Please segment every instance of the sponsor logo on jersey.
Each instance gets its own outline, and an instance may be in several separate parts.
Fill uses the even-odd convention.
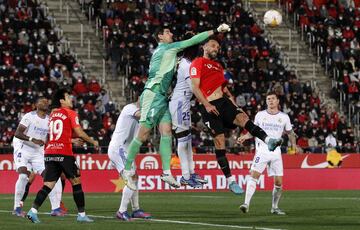
[[[197,75],[197,71],[196,67],[192,67],[190,71],[190,75],[195,76]]]

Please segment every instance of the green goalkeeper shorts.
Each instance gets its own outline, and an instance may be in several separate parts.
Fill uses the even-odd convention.
[[[164,95],[156,93],[148,89],[145,89],[142,94],[140,98],[140,110],[141,114],[140,121],[139,121],[141,125],[143,125],[148,128],[152,128],[156,126],[161,123],[170,123],[171,125],[171,115],[169,111],[168,103],[168,99]]]

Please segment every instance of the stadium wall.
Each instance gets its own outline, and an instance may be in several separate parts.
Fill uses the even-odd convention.
[[[342,163],[340,168],[328,168],[329,166],[325,154],[305,154],[301,155],[283,155],[284,167],[284,190],[355,190],[360,189],[360,154],[342,154]],[[125,184],[112,167],[107,155],[85,154],[87,155],[76,155],[77,161],[81,169],[81,173],[83,186],[85,192],[120,192]],[[139,179],[139,189],[143,191],[155,192],[174,191],[194,191],[191,187],[182,187],[178,189],[171,188],[160,180],[161,169],[161,163],[159,155],[149,154],[138,155],[137,160]],[[195,191],[216,191],[226,189],[226,181],[219,168],[214,155],[195,155],[196,169],[197,173],[205,176],[209,183],[202,188],[195,189]],[[0,193],[5,194],[9,194],[14,193],[14,186],[17,179],[17,173],[14,171],[13,154],[7,154],[5,155],[0,155]],[[253,155],[229,155],[229,161],[232,171],[240,185],[245,186]],[[260,177],[258,185],[260,190],[271,190],[273,182],[266,174]],[[42,180],[38,177],[31,187],[30,192],[36,192],[42,186]],[[178,180],[182,171],[178,169],[172,169],[173,174],[178,176]],[[71,186],[66,186],[65,192],[71,192]]]

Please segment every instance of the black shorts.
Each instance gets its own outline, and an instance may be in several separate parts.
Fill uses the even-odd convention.
[[[238,114],[243,112],[242,109],[234,105],[228,98],[224,97],[209,102],[216,107],[219,113],[219,115],[218,116],[213,113],[208,113],[203,105],[201,105],[200,110],[204,124],[206,125],[209,130],[210,133],[214,136],[221,134],[225,132],[225,129],[234,129],[237,127],[233,122]]]
[[[46,182],[55,181],[59,180],[57,179],[61,176],[61,172],[65,174],[66,178],[71,179],[76,178],[80,176],[80,171],[74,156],[60,155],[56,154],[52,154],[50,155],[45,155],[45,162],[44,181]]]

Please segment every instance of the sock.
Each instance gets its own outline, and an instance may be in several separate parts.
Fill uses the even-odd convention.
[[[136,138],[134,138],[130,144],[127,150],[128,155],[127,158],[125,166],[125,170],[126,170],[130,171],[131,169],[132,164],[136,156],[139,151],[142,144],[142,142]]]
[[[26,185],[25,190],[25,191],[21,200],[23,203],[25,201],[28,195],[29,189],[31,185],[32,184],[28,182]]]
[[[171,174],[170,169],[170,165],[172,149],[172,137],[170,136],[161,136],[160,143],[160,154],[162,162],[162,168],[164,172],[164,174]]]
[[[278,204],[282,194],[282,186],[280,186],[274,185],[273,191],[272,194],[272,208],[278,208]]]
[[[77,207],[79,213],[80,213],[84,212],[85,202],[84,193],[82,189],[82,185],[81,184],[77,184],[72,186],[73,190],[73,197]]]
[[[229,176],[231,177],[226,178],[227,180],[228,185],[229,184],[234,181],[235,181],[235,177],[233,176]]]
[[[86,213],[84,212],[78,212],[78,215],[82,216],[80,217],[85,217]]]
[[[256,125],[250,120],[249,119],[245,125],[245,129],[247,129],[250,133],[252,136],[257,137],[266,143],[265,140],[267,136],[267,135],[263,129]]]
[[[250,205],[250,202],[252,197],[256,190],[257,181],[258,180],[252,177],[250,177],[247,181],[246,191],[245,195],[245,199],[244,203],[248,205]]]
[[[189,167],[190,174],[194,174],[195,172],[195,165],[193,159],[192,143],[192,139],[191,134],[189,134],[188,145],[187,143],[188,151],[188,156],[187,154]]]
[[[63,193],[65,188],[66,183],[66,179],[60,178],[61,179],[62,191]]]
[[[37,214],[38,213],[37,209],[36,209],[32,207],[30,210],[34,213]]]
[[[140,209],[139,204],[139,190],[138,190],[134,191],[134,192],[131,198],[132,211],[135,211]]]
[[[32,207],[37,210],[38,210],[40,206],[41,206],[48,195],[51,191],[51,189],[45,185],[43,185],[42,189],[38,191],[37,195],[36,196],[35,200]]]
[[[132,190],[127,187],[129,186],[125,186],[122,192],[122,196],[120,205],[119,210],[120,212],[124,212],[127,211],[128,205],[130,202],[131,198],[133,195],[135,191]]]
[[[61,198],[62,190],[61,180],[59,178],[51,192],[49,194],[49,198],[51,205],[51,210],[52,210],[56,209],[60,207]]]
[[[187,180],[191,179],[190,178],[190,175],[188,157],[189,153],[188,152],[188,140],[187,142],[188,137],[183,137],[178,139],[177,138],[178,143],[177,146],[177,150],[181,165],[182,176]]]
[[[221,169],[226,178],[231,177],[231,173],[228,161],[225,154],[226,154],[226,150],[224,149],[216,149],[215,152],[217,161],[220,166]]]
[[[15,187],[14,204],[14,210],[16,207],[20,207],[20,203],[21,199],[24,195],[26,186],[28,182],[28,176],[26,174],[20,173],[16,182]]]

